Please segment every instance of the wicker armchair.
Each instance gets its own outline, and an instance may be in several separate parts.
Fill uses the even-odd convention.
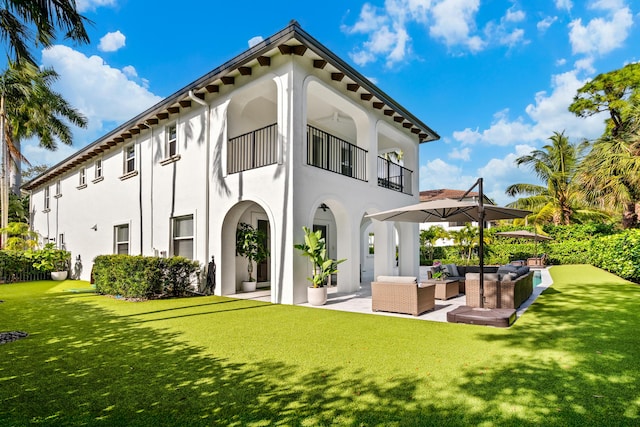
[[[421,284],[419,287],[414,276],[413,278],[405,277],[379,276],[377,281],[371,282],[372,298],[372,311],[383,311],[407,314],[417,316],[435,307],[435,284]]]

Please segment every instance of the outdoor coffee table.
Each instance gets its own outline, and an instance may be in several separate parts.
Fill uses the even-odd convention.
[[[457,296],[459,293],[459,284],[458,280],[452,279],[428,279],[423,283],[436,284],[435,293],[435,299],[445,300]]]

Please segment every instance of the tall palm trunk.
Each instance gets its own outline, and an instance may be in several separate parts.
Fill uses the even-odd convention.
[[[3,92],[0,97],[0,136],[1,146],[0,189],[0,228],[6,230],[8,223],[8,212],[9,204],[8,187],[6,178],[8,152],[7,145],[5,138],[6,117],[5,114],[5,97]],[[1,236],[1,242],[0,247],[4,247],[7,239],[7,233],[3,232]]]
[[[630,201],[624,205],[623,210],[622,227],[625,229],[634,228],[638,226],[638,212],[639,208],[638,204],[634,201]]]

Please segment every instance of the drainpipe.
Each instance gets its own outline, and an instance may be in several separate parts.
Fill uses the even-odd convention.
[[[146,122],[146,125],[149,126],[150,132],[151,151],[150,162],[150,182],[149,186],[150,192],[150,232],[150,248],[154,255],[155,255],[154,247],[155,249],[154,236],[153,231],[155,227],[154,218],[154,162],[154,145],[153,126]]]
[[[210,219],[209,217],[210,213],[210,165],[210,125],[211,105],[199,98],[195,96],[193,90],[189,90],[188,95],[190,99],[206,108],[206,116],[205,129],[206,133],[205,137],[206,151],[205,203],[205,253],[204,260],[205,266],[209,261],[209,232],[210,227],[209,223]]]

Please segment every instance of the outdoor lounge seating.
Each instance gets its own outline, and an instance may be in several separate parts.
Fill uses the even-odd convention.
[[[520,267],[518,272],[506,272],[507,266],[503,266],[498,269],[499,273],[485,273],[484,278],[484,308],[507,308],[516,309],[525,301],[529,298],[533,291],[533,272],[529,271],[529,267]],[[466,304],[471,307],[480,307],[480,278],[479,273],[467,273],[465,278],[466,294]]]
[[[441,267],[447,272],[447,279],[452,280],[457,280],[459,284],[459,293],[463,294],[466,293],[465,284],[465,277],[466,273],[479,273],[481,267],[477,266],[464,266],[452,264],[446,264]],[[493,273],[497,272],[498,266],[484,266],[484,273]],[[427,277],[432,280],[432,275],[431,271],[427,272]]]
[[[527,259],[527,266],[534,267],[543,267],[546,263],[547,256],[546,254],[542,254],[542,256],[538,257],[532,257]]]
[[[378,276],[377,281],[371,282],[372,300],[372,311],[385,311],[389,312],[409,314],[417,316],[435,307],[435,284],[422,284],[418,285],[416,277],[406,276]]]

